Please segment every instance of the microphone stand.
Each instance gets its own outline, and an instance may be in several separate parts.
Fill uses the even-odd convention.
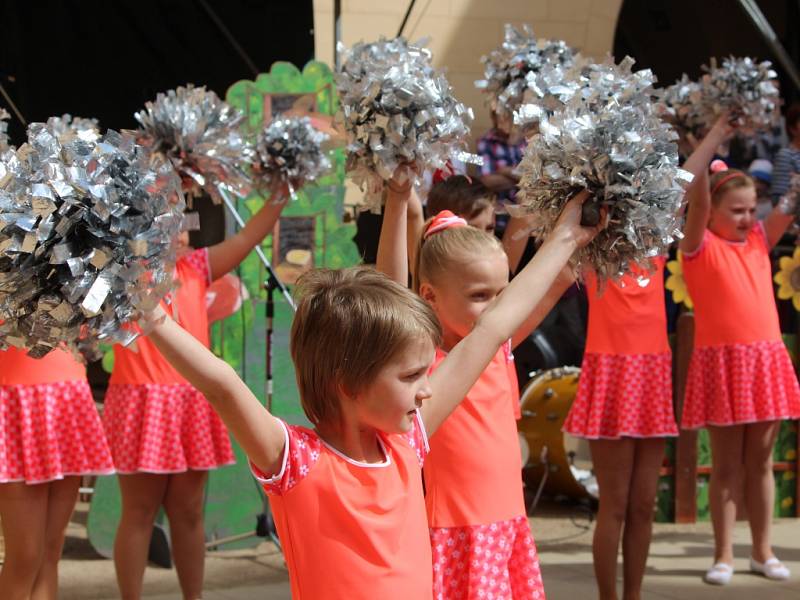
[[[273,367],[273,340],[275,307],[274,296],[275,290],[280,290],[294,312],[296,308],[294,301],[284,284],[278,278],[271,263],[266,257],[260,247],[256,246],[255,250],[267,272],[267,278],[264,284],[267,294],[267,299],[265,307],[266,327],[265,386],[266,408],[271,412],[272,408],[274,388]],[[206,549],[216,548],[221,545],[250,538],[255,536],[264,538],[269,537],[281,552],[282,549],[272,514],[269,508],[267,498],[262,489],[258,486],[263,498],[263,511],[256,516],[256,527],[254,531],[212,540],[206,543]],[[227,192],[221,185],[218,190],[232,216],[240,227],[244,227],[244,222]]]
[[[265,268],[268,274],[275,278],[276,286],[281,292],[293,311],[296,311],[296,306],[294,300],[289,292],[282,282],[276,277],[272,265],[265,255],[259,244],[253,249]],[[238,212],[234,203],[224,186],[220,185],[217,189],[231,215],[241,229],[246,224]]]

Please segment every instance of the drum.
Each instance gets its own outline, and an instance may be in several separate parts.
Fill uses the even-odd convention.
[[[518,423],[523,461],[523,475],[526,485],[536,491],[547,473],[543,491],[553,495],[564,495],[575,498],[597,497],[595,481],[591,471],[592,463],[587,441],[564,434],[561,430],[577,391],[580,369],[575,367],[560,367],[535,374],[524,390],[521,397],[521,418]]]

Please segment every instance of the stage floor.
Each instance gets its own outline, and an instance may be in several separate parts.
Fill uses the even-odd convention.
[[[643,593],[645,598],[690,600],[695,599],[745,600],[757,597],[761,600],[776,600],[800,596],[800,520],[786,519],[774,522],[774,546],[776,554],[792,569],[794,576],[789,582],[775,583],[746,572],[749,547],[749,533],[745,523],[737,523],[735,538],[738,571],[731,585],[723,588],[708,586],[701,581],[702,572],[710,565],[712,548],[710,523],[690,525],[656,524]],[[547,597],[552,600],[595,597],[591,552],[592,525],[587,512],[553,505],[543,505],[530,520],[539,549]],[[251,550],[217,552],[209,555],[206,565],[206,583],[205,600],[243,600],[255,598],[290,600],[289,584],[282,558],[273,545],[267,542]],[[85,526],[87,505],[79,504],[70,527],[61,569],[60,599],[65,600],[109,600],[118,598],[112,562],[96,555],[86,538]],[[147,567],[143,596],[153,600],[180,600],[175,572],[157,567]]]

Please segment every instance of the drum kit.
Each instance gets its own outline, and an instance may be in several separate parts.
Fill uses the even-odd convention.
[[[532,506],[535,507],[542,493],[579,500],[597,499],[597,484],[592,472],[592,462],[587,441],[563,433],[562,428],[577,391],[580,368],[567,366],[533,373],[521,396],[521,419],[517,422],[522,456],[523,478],[528,488],[537,492]]]

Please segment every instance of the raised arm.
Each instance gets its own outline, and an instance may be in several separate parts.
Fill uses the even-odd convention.
[[[394,177],[386,183],[387,192],[382,225],[377,252],[376,269],[404,287],[408,287],[408,250],[407,219],[408,203],[412,188],[412,179],[407,175],[403,175],[398,171]]]
[[[507,255],[509,263],[509,269],[512,274],[516,273],[528,242],[530,238],[530,221],[528,217],[511,217],[508,223],[502,239],[502,244]]]
[[[512,348],[515,348],[529,336],[541,323],[547,316],[570,286],[575,282],[575,276],[570,266],[567,265],[562,268],[555,281],[550,287],[542,300],[536,306],[523,323],[517,330],[512,337]]]
[[[768,214],[763,223],[769,248],[773,248],[780,240],[795,218],[794,204],[799,200],[795,199],[793,202],[787,198],[785,209],[782,201]]]
[[[509,285],[484,312],[469,335],[456,345],[430,377],[432,397],[423,404],[422,413],[426,429],[431,436],[448,415],[456,408],[501,346],[514,334],[542,300],[575,250],[589,242],[598,232],[599,228],[584,228],[579,225],[582,205],[589,193],[584,191],[568,202],[556,226],[529,264],[513,279]]]
[[[708,171],[703,171],[700,175],[696,176],[686,193],[688,207],[683,232],[684,236],[679,245],[682,252],[690,254],[696,251],[702,244],[711,209]]]
[[[729,122],[729,117],[727,113],[719,118],[706,136],[699,144],[682,167],[693,174],[694,178],[686,193],[688,207],[686,222],[684,228],[684,237],[680,243],[681,250],[686,253],[695,252],[701,245],[705,232],[711,208],[711,201],[709,189],[708,167],[718,147],[732,136],[734,129]]]
[[[267,475],[279,472],[285,443],[284,431],[278,420],[267,411],[229,365],[218,358],[192,335],[178,325],[158,307],[150,319],[156,323],[148,336],[174,368],[205,396],[233,434],[249,458]]]
[[[273,229],[287,201],[285,197],[278,202],[267,201],[264,205],[246,224],[239,232],[219,243],[208,248],[208,256],[211,275],[212,280],[218,279],[237,267],[247,256]]]
[[[726,112],[720,116],[709,131],[707,135],[696,145],[694,150],[681,168],[693,174],[695,178],[692,185],[702,173],[707,173],[710,164],[719,146],[728,141],[732,136],[735,129],[730,123],[730,115]]]
[[[483,175],[480,178],[481,183],[492,192],[497,193],[507,191],[512,189],[517,186],[518,181],[507,171],[508,167],[507,167],[497,172]]]
[[[408,263],[412,279],[417,275],[414,272],[416,261],[417,246],[423,232],[425,219],[422,203],[416,191],[412,188],[408,201],[407,224],[407,241]]]

